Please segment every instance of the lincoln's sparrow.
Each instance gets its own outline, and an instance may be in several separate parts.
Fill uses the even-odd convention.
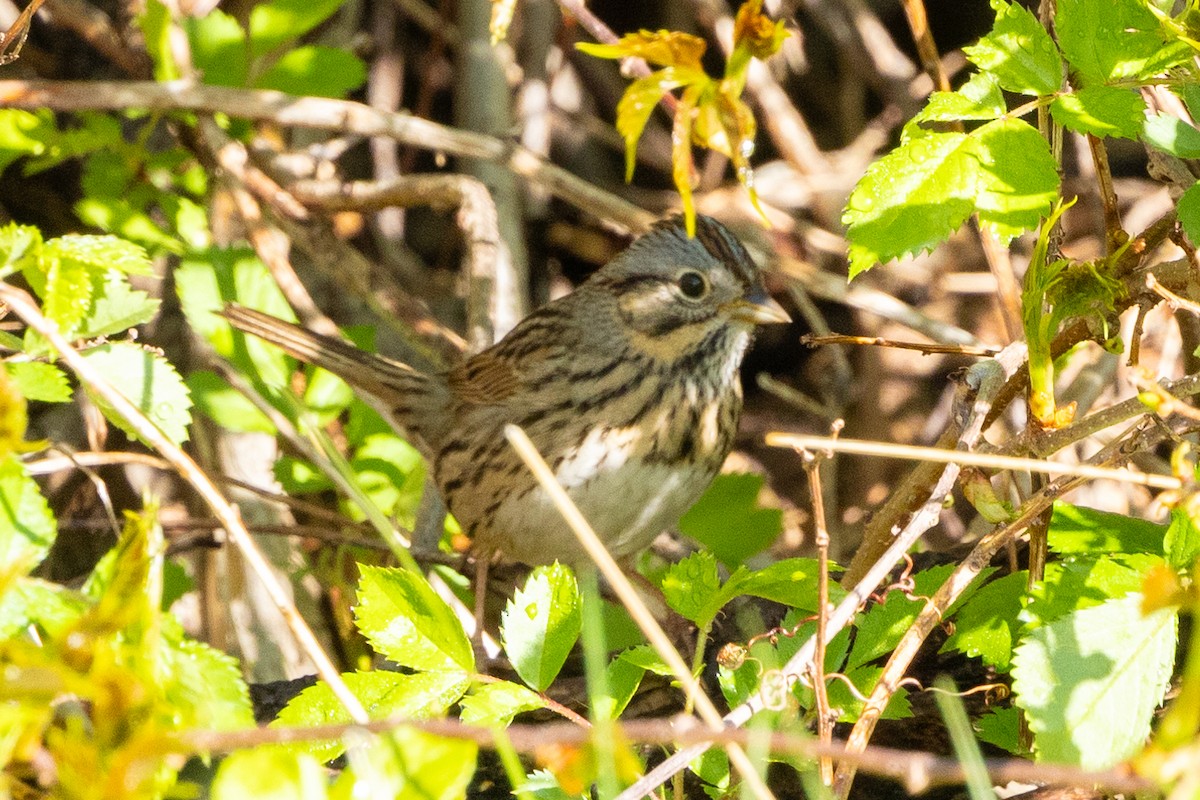
[[[448,506],[485,558],[495,553],[529,564],[585,562],[583,549],[501,433],[506,422],[522,426],[615,557],[628,556],[645,549],[658,533],[675,523],[714,478],[732,445],[742,404],[738,369],[756,324],[789,321],[787,314],[765,293],[757,268],[740,242],[716,220],[698,216],[695,238],[689,238],[679,217],[661,223],[568,295],[543,307],[518,324],[502,341],[443,374],[431,375],[249,309],[230,305],[223,314],[235,327],[274,343],[296,357],[327,369],[384,401],[432,461],[434,477]]]

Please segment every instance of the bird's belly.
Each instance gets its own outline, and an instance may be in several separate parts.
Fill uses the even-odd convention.
[[[600,464],[586,476],[561,466],[557,471],[560,482],[613,556],[619,558],[645,549],[660,532],[674,525],[705,489],[713,476],[708,470],[693,464],[650,463],[631,457],[617,466]],[[537,486],[521,497],[511,499],[500,507],[490,525],[493,535],[491,545],[512,559],[531,564],[549,563],[556,560],[573,565],[591,562],[582,546],[544,490]]]

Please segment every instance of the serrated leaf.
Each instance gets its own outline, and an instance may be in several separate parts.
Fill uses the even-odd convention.
[[[1164,538],[1163,545],[1167,555],[1167,560],[1170,565],[1178,569],[1190,569],[1200,556],[1200,531],[1190,513],[1189,504],[1184,503],[1171,509],[1171,521]]]
[[[721,607],[711,608],[713,602],[721,593],[721,582],[715,557],[707,551],[698,551],[669,567],[662,580],[660,586],[667,603],[678,613],[704,629]]]
[[[11,222],[0,228],[0,274],[7,275],[36,263],[40,260],[43,243],[41,233],[36,227],[20,225]],[[0,111],[0,121],[9,112]]]
[[[840,710],[838,721],[849,723],[856,722],[866,703],[852,693],[842,680],[833,680],[828,683],[827,694],[831,709]],[[869,697],[882,673],[883,668],[879,666],[864,666],[845,672],[846,676],[854,685],[860,695]],[[881,716],[884,719],[903,719],[912,717],[913,713],[906,688],[899,688],[891,697]]]
[[[187,376],[186,383],[196,408],[225,429],[236,432],[254,432],[276,434],[276,428],[260,409],[217,374],[209,371],[196,371]]]
[[[1162,557],[1149,554],[1114,554],[1100,557],[1075,556],[1047,564],[1044,580],[1037,583],[1029,590],[1029,599],[1020,616],[1027,629],[1048,624],[1074,611],[1094,606],[1140,590],[1146,575],[1154,568],[1165,563]]]
[[[72,339],[79,323],[89,310],[95,285],[93,270],[87,264],[48,253],[50,242],[43,247],[43,256],[34,263],[26,263],[22,273],[30,286],[42,301],[44,314],[56,325],[65,338]]]
[[[530,686],[539,691],[544,691],[557,675],[579,636],[582,624],[581,600],[574,575],[569,568],[557,563],[535,569],[522,589],[517,591],[504,610],[501,623],[503,647],[518,675]]]
[[[410,727],[402,726],[348,751],[349,768],[338,777],[331,794],[331,800],[357,800],[364,797],[398,800],[466,800],[466,793],[475,772],[478,746],[475,742],[433,735]]]
[[[1143,617],[1141,610],[1141,595],[1134,594],[1073,612],[1029,634],[1017,648],[1012,672],[1017,704],[1025,711],[1038,760],[1077,765],[1086,770],[1101,770],[1111,767],[1140,750],[1149,735],[1152,715],[1166,692],[1173,668],[1176,644],[1176,613],[1164,608]]]
[[[92,339],[125,332],[154,318],[161,304],[159,299],[150,297],[146,292],[133,289],[124,275],[112,269],[98,286],[92,307],[80,324],[77,334],[79,338]]]
[[[850,278],[882,262],[932,249],[965,222],[974,210],[978,167],[966,134],[933,132],[908,140],[870,166],[851,194],[842,218],[849,240]]]
[[[486,683],[475,686],[460,702],[462,722],[469,725],[496,726],[507,727],[517,714],[545,707],[546,703],[538,694],[523,686],[507,681],[501,681],[494,683]]]
[[[635,694],[646,672],[644,668],[631,661],[618,656],[609,663],[606,672],[606,682],[609,692],[608,696],[599,698],[593,711],[596,717],[613,720],[619,717]]]
[[[1001,119],[984,125],[971,135],[972,153],[978,162],[975,208],[982,224],[993,230],[1002,243],[1007,244],[1012,238],[1036,227],[1050,209],[1059,192],[1060,179],[1054,159],[1046,142],[1032,126],[1019,119]]]
[[[14,636],[22,629],[34,624],[55,638],[65,635],[68,629],[74,626],[90,604],[80,593],[66,588],[57,583],[21,576],[7,586],[4,592],[0,594],[0,639],[7,639]]]
[[[998,80],[992,73],[981,72],[975,74],[955,92],[935,92],[931,94],[924,108],[916,114],[908,124],[912,125],[920,122],[953,121],[984,119],[988,120],[997,118],[1006,111],[1004,99]]]
[[[1200,130],[1171,115],[1159,113],[1144,120],[1143,136],[1146,142],[1163,151],[1180,158],[1191,159],[1200,158]]]
[[[817,610],[817,563],[815,559],[794,558],[781,560],[760,570],[752,571],[739,581],[737,588],[740,593],[763,598],[812,613]],[[847,593],[832,579],[828,586],[830,602],[837,604]]]
[[[190,421],[191,400],[187,387],[173,366],[158,353],[132,344],[114,343],[94,348],[84,353],[84,358],[145,415],[175,444],[181,444],[187,440]],[[89,396],[110,422],[136,438],[136,431],[108,403],[84,386]]]
[[[1146,103],[1135,89],[1097,85],[1087,87],[1075,92],[1058,96],[1049,107],[1055,121],[1073,131],[1092,134],[1101,137],[1119,137],[1135,140],[1141,136],[1143,126],[1148,124],[1145,117]]]
[[[1188,188],[1180,197],[1177,203],[1177,212],[1178,218],[1184,231],[1194,245],[1200,242],[1200,182]]]
[[[698,501],[684,514],[678,525],[680,531],[696,540],[731,570],[735,569],[749,558],[772,544],[782,530],[782,511],[775,508],[764,508],[758,503],[764,480],[760,475],[749,473],[719,474]]]
[[[56,538],[56,521],[36,482],[29,476],[24,465],[11,454],[0,460],[0,562],[8,569],[20,566],[30,570],[45,557]]]
[[[243,679],[240,665],[236,659],[199,641],[186,637],[177,626],[171,625],[158,653],[163,674],[171,676],[166,688],[165,698],[172,706],[178,727],[218,730],[229,730],[254,727],[254,718],[247,687]]]
[[[363,61],[352,53],[345,50],[315,45],[308,45],[291,50],[281,57],[254,82],[257,88],[276,90],[292,94],[336,98],[342,98],[362,85],[366,79],[367,69]],[[266,8],[268,4],[256,6],[256,10]]]
[[[327,797],[325,769],[317,760],[306,754],[290,752],[275,746],[236,751],[223,759],[211,786],[211,800],[244,800],[251,797],[257,800],[323,800]]]
[[[439,717],[460,700],[471,683],[466,672],[446,671],[405,674],[382,670],[369,672],[345,673],[342,677],[351,691],[362,703],[372,719],[395,717],[417,721]],[[312,726],[328,724],[345,724],[351,722],[349,714],[324,682],[308,688],[292,699],[271,726]],[[289,744],[289,749],[312,754],[323,762],[338,757],[346,747],[340,740]]]
[[[954,632],[941,648],[941,652],[958,651],[981,659],[983,663],[1001,672],[1007,672],[1011,665],[1012,651],[1020,631],[1018,619],[1028,580],[1027,571],[1007,575],[984,585],[963,606],[954,619]]]
[[[65,374],[55,365],[43,362],[10,362],[3,364],[13,383],[22,396],[29,400],[45,402],[66,402],[72,399],[72,392]]]
[[[991,5],[997,12],[992,30],[975,45],[963,48],[966,56],[981,69],[995,74],[1005,90],[1031,95],[1051,95],[1060,88],[1063,76],[1063,64],[1053,40],[1032,13],[1018,4],[992,0]]]
[[[1163,554],[1163,540],[1167,526],[1118,514],[1059,502],[1054,503],[1048,534],[1048,549],[1060,554],[1082,554],[1099,555],[1117,553],[1134,553]]]
[[[1156,17],[1138,0],[1060,0],[1057,4],[1055,28],[1061,49],[1072,67],[1084,78],[1086,85],[1125,78],[1150,77],[1186,60],[1190,55],[1188,46],[1178,42],[1168,43],[1164,40]]]
[[[399,665],[419,670],[458,670],[473,673],[475,666],[474,655],[469,641],[457,617],[423,577],[407,570],[362,565],[357,604],[354,610],[357,627],[379,653]]]
[[[114,270],[127,275],[154,275],[153,265],[144,249],[136,244],[113,236],[81,235],[71,234],[48,240],[43,249],[43,258],[61,258],[87,266],[96,274],[103,274],[109,270]]]
[[[856,627],[856,638],[847,661],[847,670],[853,670],[891,651],[901,639],[925,604],[923,600],[910,599],[901,592],[892,590],[886,597],[883,603],[872,606],[860,619]]]

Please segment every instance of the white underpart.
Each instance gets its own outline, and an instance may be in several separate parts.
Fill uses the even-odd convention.
[[[703,490],[711,476],[691,465],[648,464],[632,455],[643,432],[633,429],[613,429],[598,425],[559,465],[555,475],[613,555],[618,557],[642,550],[662,531],[674,525]],[[501,530],[526,530],[530,534],[514,538],[507,552],[515,559],[539,564],[555,558],[577,565],[590,560],[548,497],[539,487],[520,509],[519,519],[515,508],[503,506],[499,512]]]

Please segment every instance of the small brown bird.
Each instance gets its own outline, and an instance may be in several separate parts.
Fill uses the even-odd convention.
[[[673,525],[711,482],[731,449],[743,401],[738,370],[757,324],[790,322],[788,315],[765,292],[758,269],[741,243],[719,222],[700,215],[694,239],[687,236],[681,217],[660,223],[568,295],[533,312],[498,343],[442,374],[429,374],[244,307],[227,305],[223,316],[237,328],[274,343],[293,356],[325,368],[386,403],[432,461],[432,473],[448,507],[473,540],[476,553],[486,558],[495,553],[533,566],[558,561],[577,566],[589,560],[577,540],[502,434],[508,422],[524,429],[612,554],[619,559],[640,553],[663,530]]]

